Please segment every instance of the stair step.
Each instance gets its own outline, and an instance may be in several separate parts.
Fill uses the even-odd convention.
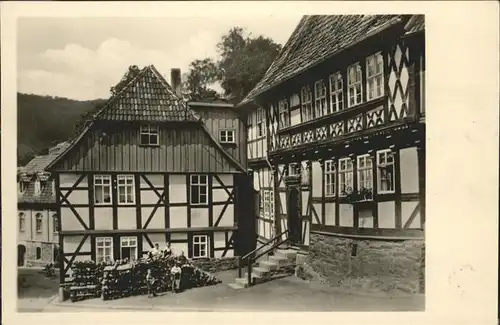
[[[229,283],[228,285],[230,288],[238,290],[243,289],[246,287],[240,284],[235,282],[236,283]]]
[[[271,256],[269,257],[269,261],[275,262],[276,264],[281,265],[285,264],[291,259],[289,259],[286,257],[281,256],[277,255],[279,256]]]
[[[273,261],[269,260],[265,261],[263,261],[259,262],[259,267],[263,267],[268,269],[271,270],[276,270],[278,268],[278,264]]]
[[[248,287],[248,280],[245,276],[245,278],[235,278],[235,283],[244,287],[244,288]]]
[[[265,274],[270,272],[270,270],[268,268],[264,267],[254,267],[252,273],[261,276],[265,275]]]
[[[283,250],[285,249],[280,249],[275,251],[275,256],[280,256],[291,260],[296,258],[297,252],[297,251],[289,249]]]

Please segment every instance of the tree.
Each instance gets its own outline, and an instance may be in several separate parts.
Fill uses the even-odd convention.
[[[183,92],[188,100],[193,101],[212,100],[216,100],[220,99],[220,95],[214,90],[209,87],[220,79],[220,71],[216,63],[211,58],[206,58],[202,60],[196,60],[190,63],[186,81],[182,84]]]

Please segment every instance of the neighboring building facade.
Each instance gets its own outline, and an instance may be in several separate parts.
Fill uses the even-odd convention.
[[[251,101],[265,110],[268,156],[274,177],[274,232],[289,230],[292,244],[308,252],[307,265],[314,271],[339,284],[357,283],[416,292],[424,290],[425,162],[425,27],[423,16],[416,15],[352,16],[305,16],[263,78],[239,106],[244,111]]]
[[[18,262],[18,266],[43,266],[49,263],[53,263],[57,261],[58,248],[58,216],[56,206],[54,184],[54,180],[50,173],[47,173],[44,169],[60,152],[66,148],[68,144],[64,142],[50,149],[47,155],[38,156],[32,159],[26,166],[18,168],[17,174],[18,208],[18,221],[17,234],[18,242],[17,246]]]
[[[245,198],[251,185],[245,168],[236,157],[237,148],[233,149],[235,156],[213,135],[197,113],[180,98],[180,70],[172,69],[172,88],[153,66],[147,66],[128,82],[94,116],[81,133],[71,144],[48,168],[55,175],[57,207],[61,216],[60,221],[59,244],[63,253],[62,262],[61,283],[70,277],[70,268],[75,260],[97,260],[135,259],[146,253],[157,243],[162,247],[169,241],[175,253],[184,252],[190,258],[205,258],[226,257],[245,253],[251,246],[242,234],[240,223],[252,218]]]

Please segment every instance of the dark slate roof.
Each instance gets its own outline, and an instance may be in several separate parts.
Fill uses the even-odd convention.
[[[164,122],[173,121],[195,121],[199,119],[194,112],[189,108],[183,99],[177,96],[167,82],[154,66],[150,65],[145,67],[127,84],[115,95],[94,115],[94,120],[136,121]]]
[[[277,85],[293,77],[350,46],[380,31],[384,28],[399,22],[403,16],[399,15],[314,15],[312,16],[303,16],[296,28],[276,59],[271,65],[261,80],[238,106],[244,105],[260,94]]]
[[[405,26],[406,34],[407,35],[419,32],[425,30],[425,15],[413,15],[409,20]]]
[[[69,142],[62,142],[57,145],[49,150],[50,154],[44,155],[36,156],[24,166],[18,168],[18,173],[24,173],[29,175],[44,172],[46,167],[62,152],[69,146]]]

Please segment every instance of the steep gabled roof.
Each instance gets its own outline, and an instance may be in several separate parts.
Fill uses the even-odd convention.
[[[336,54],[350,46],[363,40],[381,31],[386,28],[402,21],[402,15],[316,15],[312,16],[303,16],[299,23],[280,53],[259,82],[238,106],[242,106],[269,89],[291,78]]]
[[[404,35],[408,35],[423,31],[425,30],[425,16],[423,15],[413,15],[409,20],[405,26],[406,34]]]
[[[18,169],[18,173],[33,174],[41,172],[44,172],[47,166],[62,152],[70,145],[66,142],[62,142],[57,145],[49,150],[49,154],[37,156],[35,157],[24,166]],[[59,149],[57,150],[51,151],[54,149]]]
[[[161,122],[174,121],[195,121],[199,119],[194,112],[187,106],[184,100],[175,95],[171,87],[154,66],[150,65],[145,67],[127,84],[100,109],[94,116],[95,120],[141,121]]]

